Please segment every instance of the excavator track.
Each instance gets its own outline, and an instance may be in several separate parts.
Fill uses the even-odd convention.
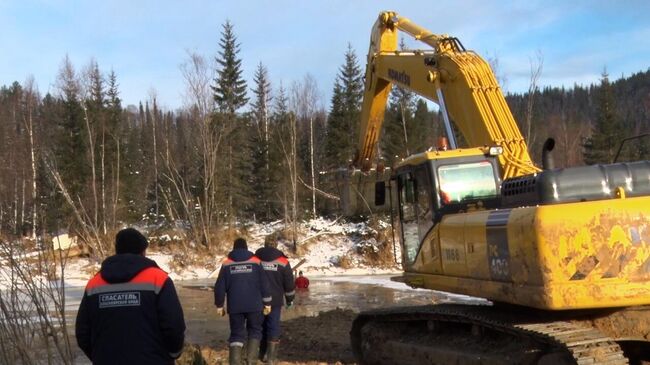
[[[385,309],[363,312],[354,321],[351,333],[351,343],[358,360],[363,364],[392,364],[397,363],[420,364],[557,364],[623,365],[629,362],[620,346],[612,339],[593,327],[578,323],[522,313],[505,308],[486,306],[444,304],[425,306]]]

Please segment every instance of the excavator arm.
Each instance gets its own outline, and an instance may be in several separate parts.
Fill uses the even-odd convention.
[[[453,121],[470,147],[477,147],[499,145],[503,147],[503,154],[499,156],[503,178],[525,175],[539,171],[533,164],[528,152],[527,146],[504,98],[500,88],[488,64],[474,52],[465,50],[459,40],[443,35],[436,35],[393,12],[382,12],[373,27],[365,75],[365,88],[361,116],[360,131],[355,166],[364,170],[369,169],[375,157],[388,97],[393,84],[412,91],[438,104],[441,109],[451,147],[456,148],[455,140],[449,120]],[[398,29],[431,46],[428,50],[401,51],[397,50]]]

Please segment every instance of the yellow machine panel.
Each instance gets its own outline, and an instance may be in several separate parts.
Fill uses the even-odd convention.
[[[551,310],[614,307],[650,304],[650,197],[633,198],[574,203],[466,213],[446,216],[432,234],[439,238],[427,238],[424,244],[441,246],[422,248],[419,255],[426,255],[439,250],[442,272],[432,271],[431,260],[419,257],[405,273],[408,283],[432,289],[450,291],[487,298],[493,301],[513,303]]]

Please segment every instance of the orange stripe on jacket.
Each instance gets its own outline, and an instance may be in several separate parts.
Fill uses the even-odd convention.
[[[152,284],[159,288],[161,288],[168,277],[168,274],[161,269],[156,267],[150,267],[143,270],[130,280],[128,283],[139,283]],[[112,284],[103,279],[100,272],[95,275],[92,279],[90,279],[86,287],[86,291],[87,290],[106,285],[110,285]]]
[[[289,262],[287,258],[283,256],[280,257],[275,260],[276,261],[286,266],[286,265],[290,263]]]
[[[235,261],[227,257],[222,262],[223,265],[234,264],[240,264],[251,263],[260,264],[261,262],[261,260],[255,256],[253,256],[248,259],[249,260],[241,261]]]

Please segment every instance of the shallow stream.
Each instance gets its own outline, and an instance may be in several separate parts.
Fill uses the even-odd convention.
[[[446,302],[481,302],[482,300],[468,297],[421,289],[412,289],[404,284],[392,281],[388,275],[378,276],[334,276],[310,277],[309,289],[297,290],[294,305],[290,308],[283,308],[282,321],[289,321],[302,317],[315,317],[321,312],[331,311],[337,308],[357,312],[378,307],[417,305]],[[217,315],[214,304],[213,287],[215,279],[204,279],[203,280],[181,281],[174,282],[183,307],[187,327],[186,342],[200,345],[219,346],[225,344],[229,334],[228,319]],[[67,310],[73,324],[82,290],[81,288],[70,288],[67,292],[68,300]],[[82,364],[88,363],[84,356],[79,354],[77,363]]]
[[[360,276],[310,277],[310,284],[309,289],[296,291],[296,298],[293,307],[283,309],[282,320],[286,321],[305,316],[315,316],[319,313],[336,309],[347,309],[357,312],[378,307],[417,305],[445,302],[474,302],[482,300],[468,297],[427,290],[412,289],[402,283],[390,281],[390,276],[380,276]],[[185,312],[188,330],[186,334],[189,342],[200,344],[208,344],[215,341],[226,340],[228,336],[228,322],[227,317],[218,317],[215,310],[213,292],[214,279],[181,282],[175,283]]]

